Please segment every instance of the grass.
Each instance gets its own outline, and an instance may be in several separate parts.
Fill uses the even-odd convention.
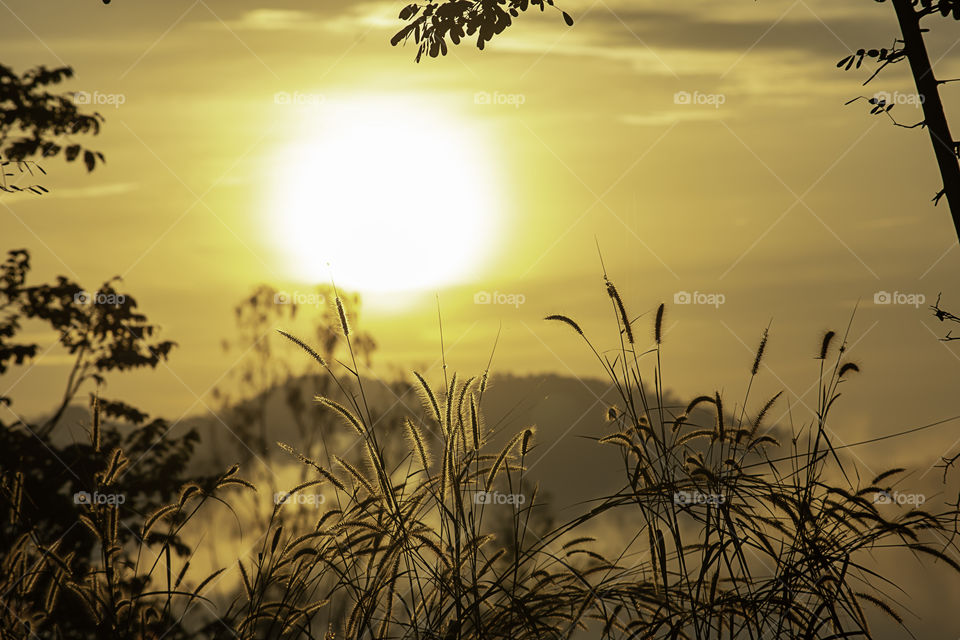
[[[228,505],[234,490],[256,491],[234,468],[203,483],[185,485],[177,501],[144,516],[133,540],[118,534],[123,504],[78,504],[78,522],[96,539],[95,554],[81,559],[45,540],[44,532],[21,516],[23,493],[22,473],[4,470],[1,497],[8,514],[4,527],[23,532],[3,554],[0,575],[0,638],[393,638],[430,639],[569,638],[581,632],[600,638],[812,638],[873,637],[869,623],[878,615],[901,625],[903,609],[886,594],[896,589],[876,555],[909,554],[960,569],[953,559],[956,506],[937,512],[879,506],[874,497],[890,493],[903,469],[888,470],[867,483],[832,443],[829,417],[841,384],[860,370],[846,358],[845,336],[826,333],[819,356],[820,385],[815,420],[801,428],[784,428],[770,420],[782,396],[754,399],[751,394],[770,335],[763,333],[737,410],[718,391],[695,398],[684,408],[663,403],[664,305],[658,308],[647,351],[616,287],[607,280],[606,289],[619,330],[612,349],[597,347],[574,319],[556,314],[546,319],[567,326],[593,355],[617,391],[618,403],[607,411],[607,432],[595,438],[598,449],[613,448],[623,470],[620,489],[593,499],[565,522],[547,523],[526,466],[539,441],[533,425],[504,438],[491,432],[482,416],[489,371],[462,381],[456,374],[432,384],[415,372],[424,411],[403,421],[404,446],[387,446],[370,408],[356,361],[339,372],[305,342],[285,332],[331,378],[343,399],[316,398],[356,440],[352,450],[330,452],[324,465],[282,442],[277,445],[305,467],[308,479],[285,494],[322,490],[328,498],[317,522],[290,517],[288,500],[277,501],[252,554],[210,575],[193,576],[190,561],[175,563],[182,528],[213,501]],[[122,471],[129,462],[121,449],[100,447],[100,409],[95,403],[90,434],[99,495],[123,495]],[[595,538],[613,521],[630,524],[631,539],[621,550]],[[241,586],[228,602],[218,603],[204,594],[235,569]],[[337,310],[349,353],[353,353],[344,305],[337,296]]]

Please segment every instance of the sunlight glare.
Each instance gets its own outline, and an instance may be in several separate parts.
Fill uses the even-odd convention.
[[[486,140],[472,124],[422,100],[379,96],[325,103],[312,112],[305,134],[281,152],[268,217],[278,248],[287,255],[293,277],[316,282],[335,280],[338,286],[366,293],[418,292],[465,281],[489,260],[495,244],[499,215],[493,169]]]

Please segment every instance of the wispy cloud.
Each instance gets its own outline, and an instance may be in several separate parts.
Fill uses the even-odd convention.
[[[344,31],[375,28],[390,29],[400,28],[401,24],[397,17],[397,3],[373,1],[360,3],[336,10],[304,10],[260,8],[245,12],[239,18],[226,22],[233,29],[239,31],[264,31],[268,32],[291,31]]]
[[[246,12],[239,19],[227,22],[232,28],[239,30],[277,31],[292,30],[307,30],[315,28],[324,17],[314,12],[298,10],[262,8]]]
[[[694,110],[659,111],[640,114],[626,114],[620,117],[621,122],[635,126],[654,126],[658,127],[667,126],[680,122],[715,121],[723,117],[727,119],[731,118],[729,112],[722,113],[713,109]]]
[[[10,204],[17,202],[30,200],[69,199],[91,199],[102,198],[126,194],[139,189],[138,183],[124,182],[75,188],[56,188],[50,187],[50,192],[42,196],[22,192],[3,196],[3,203]]]
[[[850,49],[868,43],[884,43],[894,32],[890,14],[881,10],[872,13],[841,11],[831,5],[812,0],[758,5],[754,3],[738,9],[727,4],[695,1],[672,8],[668,5],[638,1],[628,3],[602,0],[592,9],[580,15],[572,8],[576,22],[567,32],[561,23],[546,16],[523,16],[512,33],[495,44],[512,52],[541,53],[548,46],[552,55],[587,56],[621,60],[655,56],[677,73],[685,73],[684,69],[675,68],[675,57],[679,55],[686,59],[696,56],[701,64],[715,64],[729,57],[734,60],[767,52],[796,52],[806,55],[840,57]]]

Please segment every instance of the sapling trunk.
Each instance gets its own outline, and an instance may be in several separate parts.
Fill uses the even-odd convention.
[[[924,122],[930,134],[931,140],[943,183],[943,190],[938,196],[946,197],[957,236],[960,240],[960,170],[954,140],[951,134],[939,92],[939,83],[935,78],[920,25],[920,17],[909,0],[892,0],[900,27],[904,44],[904,48],[921,101],[924,117]]]

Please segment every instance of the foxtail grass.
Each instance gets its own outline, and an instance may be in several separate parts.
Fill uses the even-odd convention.
[[[960,569],[953,557],[958,510],[887,509],[875,501],[904,477],[904,468],[864,475],[836,444],[831,419],[840,381],[853,380],[861,368],[846,357],[848,335],[827,332],[820,342],[818,402],[809,421],[795,429],[781,393],[757,399],[753,390],[773,338],[765,329],[752,359],[744,362],[745,390],[736,403],[716,389],[706,389],[683,406],[666,406],[662,363],[670,342],[664,332],[665,305],[658,305],[650,333],[635,331],[618,289],[604,279],[618,330],[611,348],[594,344],[582,325],[566,315],[547,315],[552,327],[565,328],[593,354],[616,394],[589,455],[612,456],[620,473],[619,487],[578,506],[561,522],[541,518],[540,488],[529,468],[549,425],[499,433],[483,419],[491,367],[470,379],[429,370],[415,373],[410,389],[419,395],[421,407],[404,416],[399,432],[387,432],[368,404],[365,377],[355,361],[330,364],[300,338],[283,333],[336,382],[343,398],[316,397],[318,404],[333,416],[347,446],[318,458],[286,443],[276,444],[303,467],[306,478],[280,494],[250,552],[206,575],[193,575],[190,558],[177,565],[178,535],[207,502],[229,503],[230,492],[257,490],[235,467],[205,483],[187,483],[176,500],[140,517],[136,545],[122,542],[119,504],[79,505],[78,522],[97,542],[95,556],[82,562],[23,519],[24,485],[18,473],[0,473],[0,496],[9,524],[24,531],[0,557],[0,625],[6,638],[42,637],[308,639],[567,639],[580,632],[599,638],[719,639],[874,637],[870,624],[877,614],[904,625],[903,610],[874,554],[898,551]],[[131,462],[121,448],[102,444],[99,405],[94,405],[90,434],[96,469],[90,489],[105,493],[122,491],[123,471]],[[318,491],[327,499],[307,524],[287,518],[294,496]],[[205,594],[229,574],[238,586],[226,602],[216,602]],[[65,627],[54,612],[66,601],[85,621],[79,629]],[[336,296],[340,327],[353,357],[346,307]],[[610,541],[627,531],[622,549]]]

